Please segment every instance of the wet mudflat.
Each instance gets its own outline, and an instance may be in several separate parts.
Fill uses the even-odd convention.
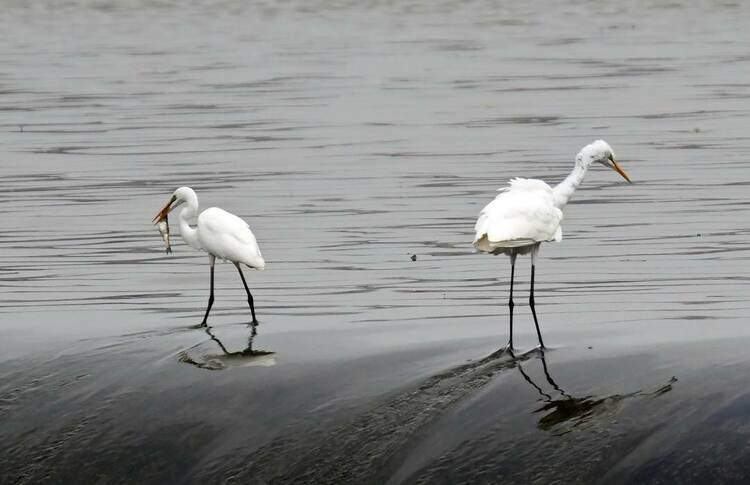
[[[750,180],[748,8],[741,4],[569,2],[551,8],[546,2],[488,3],[202,2],[6,2],[0,10],[0,213],[0,476],[7,483],[292,483],[571,483],[746,483],[750,411],[748,195]],[[593,169],[565,212],[563,243],[542,247],[535,298],[548,351],[540,355],[526,298],[529,260],[518,259],[516,359],[497,352],[507,342],[507,258],[474,254],[470,245],[476,213],[511,176],[539,177],[554,183],[566,176],[580,147],[597,138],[607,139],[636,183],[627,186],[615,173]],[[261,325],[252,328],[241,283],[231,265],[217,265],[217,294],[209,329],[198,329],[208,294],[208,260],[173,236],[173,254],[167,257],[150,219],[180,184],[195,188],[203,207],[218,206],[245,217],[257,235],[268,269],[248,274]]]

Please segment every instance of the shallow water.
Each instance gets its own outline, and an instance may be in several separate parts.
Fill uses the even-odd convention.
[[[567,2],[552,8],[545,2],[259,2],[81,1],[4,3],[0,13],[0,130],[2,137],[0,268],[0,473],[11,483],[66,482],[444,483],[469,482],[741,482],[747,480],[748,349],[748,186],[750,182],[748,7],[729,3]],[[537,274],[537,310],[549,350],[541,360],[527,305],[528,259],[519,260],[516,341],[522,355],[517,362],[495,352],[507,342],[507,259],[474,254],[470,245],[475,216],[510,176],[529,176],[557,182],[570,170],[576,150],[597,137],[610,141],[635,183],[628,186],[612,171],[592,170],[565,214],[563,243],[543,246]],[[173,254],[167,257],[151,219],[178,185],[194,186],[204,207],[218,205],[249,220],[268,263],[266,271],[247,273],[261,324],[252,330],[241,284],[231,265],[217,266],[217,293],[209,332],[197,328],[209,290],[207,260],[173,236]]]

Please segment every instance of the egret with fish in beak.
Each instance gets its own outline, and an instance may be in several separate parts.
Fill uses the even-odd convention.
[[[248,301],[251,311],[253,323],[257,323],[253,298],[241,268],[242,264],[254,269],[261,270],[265,269],[265,263],[254,235],[244,220],[219,208],[209,208],[198,214],[198,197],[190,187],[180,187],[173,194],[165,206],[156,214],[153,221],[159,228],[167,248],[167,252],[171,253],[169,235],[168,214],[181,205],[187,205],[178,213],[178,219],[181,237],[192,248],[208,252],[210,268],[210,294],[206,311],[201,325],[206,325],[208,316],[214,301],[214,267],[216,258],[232,262],[238,271],[247,294]],[[197,216],[196,228],[190,226],[189,221]]]

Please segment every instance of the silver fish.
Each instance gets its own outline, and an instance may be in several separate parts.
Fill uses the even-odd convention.
[[[172,252],[171,249],[169,229],[168,219],[165,217],[163,221],[158,222],[157,226],[160,233],[165,244],[166,248],[166,254],[170,254]]]

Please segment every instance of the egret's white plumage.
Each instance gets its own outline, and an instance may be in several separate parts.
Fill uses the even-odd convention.
[[[240,218],[220,208],[213,207],[205,210],[200,214],[197,220],[197,226],[198,240],[205,251],[221,259],[244,264],[255,269],[261,270],[265,269],[265,262],[262,256],[255,237],[246,222]]]
[[[234,263],[240,273],[244,285],[246,290],[254,321],[255,317],[253,301],[240,267],[240,263],[262,271],[265,267],[265,263],[254,235],[244,220],[222,209],[214,207],[208,208],[198,215],[198,197],[190,187],[180,187],[173,194],[170,200],[154,219],[158,223],[166,219],[168,213],[180,205],[185,204],[178,216],[181,238],[194,249],[206,251],[209,255],[209,260],[211,267],[211,294],[207,311],[203,323],[205,323],[213,301],[213,272],[214,262],[216,258]],[[195,228],[190,226],[190,221],[197,216],[197,223]]]
[[[513,301],[512,297],[514,266],[517,255],[531,253],[532,262],[530,306],[532,310],[540,344],[543,345],[534,307],[533,291],[536,257],[541,243],[552,241],[558,242],[562,240],[561,222],[563,218],[562,211],[583,179],[589,167],[594,163],[602,164],[616,171],[630,182],[629,177],[617,163],[612,148],[602,140],[598,140],[582,148],[576,158],[575,167],[564,180],[553,188],[543,181],[534,179],[516,178],[510,180],[509,186],[499,190],[500,194],[482,209],[475,225],[474,247],[479,251],[494,254],[506,254],[510,256],[512,267],[510,289],[510,335],[509,348],[512,348]]]
[[[181,205],[186,204],[178,216],[181,238],[194,249],[206,251],[208,254],[223,260],[244,264],[252,268],[261,270],[265,268],[265,262],[262,256],[255,237],[248,225],[244,220],[222,209],[214,207],[209,208],[198,214],[198,197],[190,187],[180,187],[174,193],[167,207],[170,211]],[[190,226],[190,221],[197,215],[197,223],[195,229]]]
[[[543,181],[534,179],[516,178],[511,180],[508,187],[500,189],[500,194],[481,211],[475,226],[474,246],[480,251],[497,254],[523,251],[537,243],[545,241],[559,241],[563,238],[560,224],[563,216],[561,210],[554,205],[553,190]]]

